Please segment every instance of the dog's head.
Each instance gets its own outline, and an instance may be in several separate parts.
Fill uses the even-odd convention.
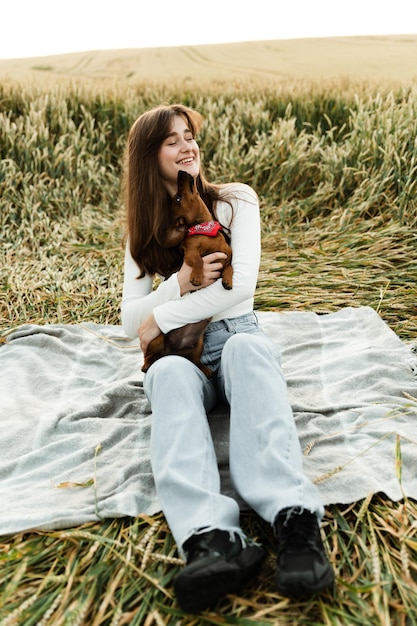
[[[184,171],[179,171],[177,181],[177,192],[173,200],[173,209],[174,220],[179,223],[183,223],[189,227],[202,222],[212,219],[211,215],[199,194],[197,189],[195,180],[191,175]]]
[[[177,192],[173,198],[172,205],[172,212],[173,224],[166,233],[164,243],[164,247],[170,247],[178,245],[184,240],[190,227],[195,225],[212,219],[210,212],[199,195],[194,178],[188,173],[182,170],[178,172],[177,183]]]

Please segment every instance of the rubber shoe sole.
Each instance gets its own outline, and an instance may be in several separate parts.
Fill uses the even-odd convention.
[[[279,593],[286,597],[297,599],[305,599],[321,591],[334,585],[335,578],[333,569],[329,563],[326,563],[321,575],[316,571],[314,576],[309,572],[293,572],[287,573],[280,570],[276,571],[276,587]]]

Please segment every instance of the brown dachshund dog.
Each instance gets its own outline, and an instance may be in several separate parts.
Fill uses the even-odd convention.
[[[198,193],[194,178],[186,172],[180,171],[178,175],[178,186],[177,193],[174,197],[172,210],[173,224],[167,231],[164,242],[165,247],[179,245],[184,252],[184,260],[192,269],[189,281],[198,288],[203,282],[203,262],[202,257],[213,252],[222,252],[226,253],[226,258],[221,260],[223,265],[222,276],[222,284],[225,289],[232,289],[232,277],[233,271],[231,263],[232,252],[219,223],[215,221]],[[210,322],[210,318],[195,323],[191,323],[173,330],[166,334],[162,333],[149,344],[144,359],[142,371],[146,372],[155,361],[164,356],[171,354],[176,354],[189,359],[203,371],[206,376],[210,377],[212,373],[209,368],[201,364],[201,358],[204,340],[204,330]]]

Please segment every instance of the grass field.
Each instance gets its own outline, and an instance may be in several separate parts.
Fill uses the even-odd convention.
[[[0,77],[33,79],[43,81],[50,77],[93,78],[97,81],[127,81],[132,84],[141,81],[189,81],[200,84],[221,81],[250,80],[254,81],[283,82],[298,80],[328,80],[353,79],[357,81],[382,81],[407,82],[417,77],[416,59],[417,47],[417,35],[396,35],[380,37],[344,37],[233,43],[224,44],[158,48],[131,49],[112,51],[90,51],[30,59],[0,60]]]
[[[114,57],[118,72],[110,73],[112,54],[68,72],[55,58],[37,63],[41,68],[6,77],[4,62],[0,62],[0,274],[0,339],[6,340],[10,329],[23,323],[82,322],[118,324],[121,292],[123,211],[120,193],[121,158],[128,128],[140,112],[161,101],[181,101],[199,109],[207,120],[199,139],[208,178],[214,181],[241,180],[254,186],[261,199],[263,254],[256,299],[256,309],[334,311],[346,305],[371,305],[403,340],[415,339],[417,328],[416,281],[417,90],[408,50],[403,76],[384,74],[382,55],[373,79],[355,75],[358,62],[340,76],[297,76],[297,67],[275,75],[260,57],[252,56],[254,68],[267,67],[268,76],[256,70],[256,76],[240,75],[231,83],[225,74],[194,76],[188,66],[175,78],[141,76],[140,82],[127,61],[121,81],[119,57]],[[348,506],[328,506],[323,528],[329,554],[338,576],[335,590],[305,602],[293,603],[275,593],[273,538],[270,528],[254,514],[244,514],[242,525],[265,544],[270,556],[260,578],[240,597],[228,597],[218,608],[197,618],[181,614],[174,600],[171,583],[181,564],[163,515],[99,522],[66,531],[33,532],[0,538],[0,626],[138,625],[203,626],[211,624],[390,625],[417,625],[417,507],[414,501],[391,502],[380,493]],[[400,37],[391,46],[416,46],[416,38],[404,43]],[[221,68],[222,50],[216,61]],[[269,43],[279,49],[282,42]]]

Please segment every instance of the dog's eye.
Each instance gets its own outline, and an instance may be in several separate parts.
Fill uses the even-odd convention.
[[[179,204],[181,203],[181,195],[177,194],[175,197],[175,202]]]

